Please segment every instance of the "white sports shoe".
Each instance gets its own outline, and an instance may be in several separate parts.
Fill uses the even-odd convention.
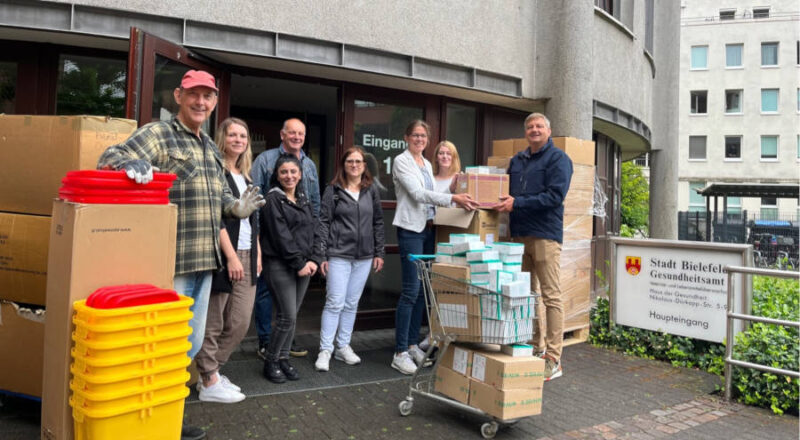
[[[395,354],[392,361],[391,366],[395,369],[406,375],[411,375],[415,373],[417,369],[417,366],[411,358],[408,351],[399,354]]]
[[[217,372],[217,377],[224,387],[237,392],[241,392],[241,388],[230,381],[226,376],[221,374]],[[202,386],[202,379],[199,379],[196,385],[196,390],[200,393]]]
[[[213,385],[206,387],[200,384],[199,400],[207,402],[230,403],[234,403],[239,402],[245,399],[245,395],[241,393],[225,387],[221,380],[220,380]]]
[[[355,365],[361,363],[361,358],[355,354],[350,345],[346,345],[346,346],[336,349],[334,357],[336,359],[344,362],[349,365]]]
[[[331,355],[330,350],[321,350],[318,355],[318,357],[315,363],[315,369],[318,371],[329,371],[329,366]]]
[[[413,347],[409,347],[408,353],[413,359],[416,364],[421,367],[428,367],[432,365],[432,361],[426,358],[426,353],[419,348],[415,346]]]

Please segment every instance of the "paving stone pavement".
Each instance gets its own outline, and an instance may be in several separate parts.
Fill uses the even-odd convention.
[[[583,344],[565,348],[563,359],[564,377],[545,383],[542,414],[523,419],[514,425],[500,428],[497,439],[529,439],[552,440],[581,439],[680,439],[771,440],[798,438],[798,416],[777,416],[766,410],[722,401],[716,392],[721,383],[718,377],[699,371],[674,367],[665,363],[635,358]],[[408,394],[409,380],[398,374],[384,380],[342,386],[338,384],[291,392],[251,395],[243,402],[230,405],[189,401],[185,409],[185,422],[205,427],[210,440],[265,438],[286,439],[459,439],[480,438],[479,428],[486,419],[466,414],[449,406],[416,396],[412,414],[407,417],[399,416],[397,405]],[[0,440],[38,439],[38,405],[31,402],[5,398],[0,407]],[[358,351],[385,350],[391,339],[391,332],[363,332],[354,336],[353,345]],[[298,340],[312,349],[309,357],[295,361],[314,363],[313,335]],[[252,349],[247,342],[236,356],[243,361],[252,362]]]

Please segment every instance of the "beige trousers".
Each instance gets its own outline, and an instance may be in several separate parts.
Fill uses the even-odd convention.
[[[234,282],[232,292],[212,292],[209,300],[204,340],[202,346],[195,359],[198,370],[202,378],[206,380],[217,372],[228,360],[247,332],[250,322],[255,299],[256,285],[252,282],[250,270],[250,250],[236,251],[244,269],[244,279]]]
[[[530,237],[515,237],[513,241],[524,244],[525,248],[522,261],[522,270],[531,272],[531,290],[541,294],[541,298],[537,303],[537,319],[533,343],[538,350],[546,350],[547,355],[557,360],[561,357],[563,342],[564,314],[560,284],[560,266],[561,244],[553,240]]]

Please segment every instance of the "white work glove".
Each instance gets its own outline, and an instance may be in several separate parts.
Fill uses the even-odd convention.
[[[259,188],[249,184],[248,186],[239,199],[235,201],[231,209],[231,213],[235,216],[241,219],[247,218],[257,209],[265,205],[265,201],[263,196],[260,192]]]
[[[124,170],[128,178],[139,184],[147,184],[153,180],[153,167],[148,161],[140,159],[134,159],[122,164],[119,169]]]

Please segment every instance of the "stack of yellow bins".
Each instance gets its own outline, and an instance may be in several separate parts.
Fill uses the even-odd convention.
[[[75,344],[71,353],[73,361],[70,368],[72,375],[70,404],[73,410],[75,440],[111,439],[118,440],[130,440],[179,439],[185,398],[189,393],[186,383],[190,377],[186,367],[191,363],[187,353],[191,347],[189,341],[192,298],[179,296],[177,301],[108,309],[89,307],[84,300],[75,302],[73,321],[75,328],[72,338]]]

